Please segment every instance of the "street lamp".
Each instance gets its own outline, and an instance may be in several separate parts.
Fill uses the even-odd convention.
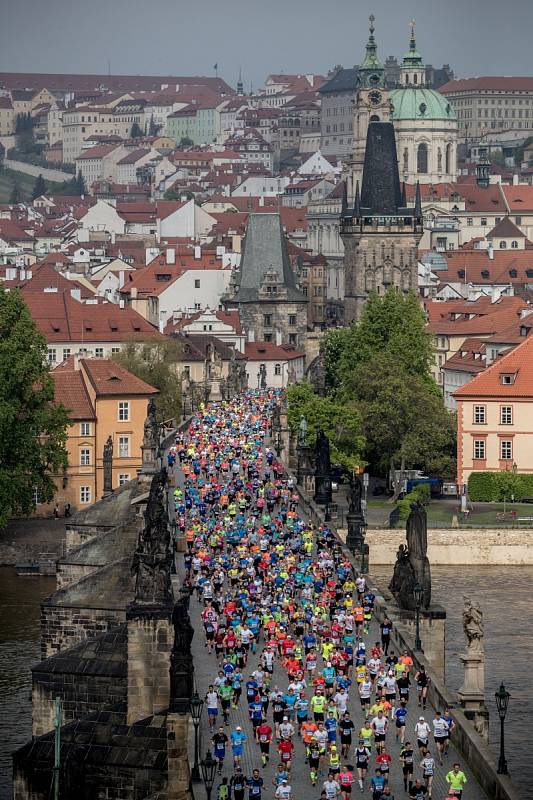
[[[422,644],[420,638],[420,610],[422,602],[423,594],[423,589],[421,585],[417,582],[413,588],[413,593],[415,601],[416,613],[416,621],[415,642],[414,646],[415,650],[422,651]]]
[[[325,508],[324,521],[326,522],[330,522],[331,520],[330,508],[329,503],[325,503]]]
[[[204,704],[204,700],[200,698],[196,691],[191,697],[189,709],[194,727],[194,764],[191,773],[191,779],[195,781],[200,781],[200,776],[198,759],[199,753],[199,739],[198,734],[200,721]]]
[[[510,699],[510,694],[505,688],[502,682],[498,690],[495,694],[495,697],[497,709],[500,719],[500,751],[497,770],[497,773],[507,775],[508,773],[507,762],[505,756],[504,731],[504,723]]]
[[[208,750],[204,759],[200,764],[201,768],[203,781],[205,786],[207,796],[207,800],[211,800],[211,795],[218,763],[212,757],[210,750]]]

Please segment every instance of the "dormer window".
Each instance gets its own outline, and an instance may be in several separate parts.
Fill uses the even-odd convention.
[[[520,328],[520,336],[523,337],[527,337],[529,333],[530,329],[530,327],[525,325],[521,325]]]
[[[502,249],[507,249],[507,242],[504,240],[503,239],[500,243],[499,248]]]
[[[517,276],[517,271],[516,269],[513,269],[509,270],[509,276],[512,278],[516,278]]]
[[[489,270],[482,270],[481,273],[481,277],[485,279],[487,279],[490,277],[490,273]]]
[[[503,385],[513,385],[515,382],[516,377],[516,373],[500,373],[500,383]]]
[[[465,277],[465,270],[463,269],[458,270],[458,274],[457,272],[459,278],[464,279]]]

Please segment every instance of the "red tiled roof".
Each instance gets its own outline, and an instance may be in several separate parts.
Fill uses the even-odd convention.
[[[462,344],[459,350],[445,362],[441,369],[448,369],[456,371],[463,371],[473,373],[482,371],[486,366],[486,348],[485,341],[475,338],[467,338]]]
[[[461,399],[481,397],[496,397],[507,398],[522,397],[533,398],[533,337],[526,337],[524,342],[497,360],[484,371],[454,392],[454,397]],[[511,376],[512,384],[502,384],[502,375]]]
[[[237,335],[242,335],[243,331],[238,309],[227,311],[217,309],[214,314],[218,320],[231,326]],[[166,335],[183,330],[191,323],[201,318],[205,311],[200,311],[175,321],[168,321],[163,332]]]
[[[221,78],[200,76],[151,76],[127,75],[34,73],[2,72],[0,76],[0,84],[12,90],[24,89],[31,86],[33,90],[27,94],[30,99],[38,89],[46,88],[50,90],[76,91],[100,91],[100,87],[124,93],[134,90],[154,91],[158,92],[163,91],[162,86],[174,87],[178,86],[180,91],[189,88],[194,89],[207,88],[219,94],[233,94],[234,90]]]
[[[138,149],[131,152],[122,159],[118,161],[118,165],[127,164],[133,164],[150,152],[150,149]]]
[[[157,394],[159,390],[139,378],[115,362],[109,359],[95,359],[81,359],[81,363],[98,397],[99,396],[128,395],[152,395]]]
[[[500,221],[486,236],[487,239],[500,238],[516,238],[514,239],[526,238],[524,233],[520,229],[510,218],[506,216],[500,220]]]
[[[470,91],[493,91],[497,92],[514,91],[526,91],[533,92],[533,77],[529,76],[520,77],[488,76],[481,76],[472,78],[453,80],[439,87],[439,92],[443,94],[455,94],[459,92]]]
[[[31,270],[32,274],[32,278],[26,278],[17,285],[29,292],[34,292],[45,293],[45,290],[54,289],[61,293],[79,289],[81,298],[86,300],[91,298],[95,295],[85,285],[74,280],[69,280],[57,272],[50,264],[54,261],[47,263],[41,263]],[[47,300],[43,298],[45,304]]]
[[[533,185],[525,184],[517,185],[502,185],[502,189],[510,209],[511,213],[531,212],[533,209]]]
[[[507,249],[503,250],[497,249],[493,251],[493,258],[490,258],[488,250],[468,250],[462,249],[454,251],[448,251],[442,254],[446,260],[448,267],[447,271],[440,273],[441,280],[448,282],[473,283],[483,285],[504,285],[529,283],[533,282],[533,254],[530,248],[522,250]]]
[[[0,219],[0,238],[9,241],[28,241],[26,242],[34,241],[34,237],[26,232],[21,226],[11,220],[4,219]]]
[[[121,308],[112,303],[83,304],[72,298],[69,292],[62,292],[45,294],[22,289],[22,295],[34,321],[49,343],[70,341],[90,343],[112,341],[120,342],[129,340],[160,336],[159,332],[139,314],[131,308]]]
[[[305,353],[298,351],[291,347],[287,346],[279,346],[273,343],[268,342],[246,342],[245,347],[245,354],[249,361],[274,361],[293,360],[299,358],[304,357]]]
[[[524,332],[528,337],[533,327],[533,317],[528,314],[515,321],[508,327],[496,333],[486,341],[489,343],[498,344],[519,344],[525,339]]]
[[[77,157],[76,161],[82,160],[86,160],[104,157],[116,149],[117,145],[115,144],[106,144],[102,145],[98,145],[81,152],[81,154]]]
[[[188,270],[222,270],[222,262],[216,255],[214,251],[201,251],[201,258],[195,258],[193,252],[182,253],[179,248],[175,253],[175,263],[167,263],[166,252],[161,253],[149,263],[145,269],[139,271],[132,276],[132,280],[124,285],[120,292],[126,294],[130,294],[133,287],[137,289],[138,293],[144,295],[158,295],[170,287],[173,282],[183,275]]]
[[[81,371],[73,369],[73,359],[71,359],[71,365],[69,369],[67,361],[51,372],[52,377],[55,385],[55,398],[56,402],[61,403],[69,410],[69,416],[71,420],[92,420],[96,419],[96,415],[87,392]]]
[[[441,302],[437,301],[427,301],[426,308],[429,319],[427,330],[434,334],[445,334],[455,336],[475,337],[481,335],[491,335],[506,328],[518,319],[520,312],[528,308],[527,303],[519,297],[503,297],[493,304],[488,296],[475,301],[459,300]]]

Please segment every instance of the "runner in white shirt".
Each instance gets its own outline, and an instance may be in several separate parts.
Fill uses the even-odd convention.
[[[280,729],[280,733],[283,738],[293,738],[295,731],[294,726],[289,722],[287,717],[284,717],[282,722],[279,727]]]
[[[374,739],[376,744],[377,754],[381,753],[385,744],[386,735],[388,728],[388,722],[382,711],[378,711],[378,714],[372,719],[371,726],[374,731]]]
[[[431,730],[429,725],[425,720],[423,716],[421,716],[415,726],[415,734],[417,738],[417,743],[420,750],[421,755],[424,756],[427,750],[429,741],[429,737]]]
[[[349,700],[349,697],[345,689],[342,689],[337,692],[333,698],[338,710],[340,717],[344,714],[347,709],[347,705]]]
[[[436,711],[435,717],[432,721],[434,738],[436,745],[438,754],[439,762],[442,766],[442,756],[449,732],[449,725],[442,717],[440,711]]]
[[[430,799],[432,796],[432,786],[435,769],[435,761],[428,750],[420,763],[423,775],[423,780],[426,784],[428,788],[428,795]]]
[[[219,700],[218,693],[214,689],[213,685],[210,685],[206,694],[206,701],[209,725],[211,729],[213,729],[217,719],[218,713]]]
[[[338,797],[340,790],[340,784],[335,780],[334,776],[331,772],[328,778],[323,784],[323,787],[326,793],[327,800],[334,800]]]
[[[292,787],[287,783],[287,779],[284,779],[280,785],[277,788],[275,792],[275,797],[279,800],[291,800],[292,794]]]
[[[359,684],[359,692],[361,705],[363,709],[370,705],[370,701],[373,685],[371,679],[365,678],[363,682]]]

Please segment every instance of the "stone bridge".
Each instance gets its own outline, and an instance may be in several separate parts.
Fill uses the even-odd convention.
[[[195,739],[189,709],[194,677],[201,695],[213,678],[213,664],[209,664],[199,635],[193,641],[194,667],[190,653],[190,620],[179,588],[169,531],[174,511],[168,497],[180,475],[172,470],[164,486],[152,432],[152,441],[145,441],[143,467],[138,477],[71,519],[66,530],[66,555],[57,562],[57,591],[42,603],[41,624],[42,661],[32,669],[32,740],[14,754],[14,800],[48,800],[54,775],[55,698],[61,699],[60,762],[58,773],[61,797],[81,800],[189,800],[202,794],[200,784],[190,782]],[[491,753],[462,709],[453,709],[458,728],[453,742],[469,765],[465,800],[481,800],[486,797],[513,800],[518,796],[508,778],[497,775]],[[444,686],[439,661],[440,639],[445,633],[437,615],[424,621],[423,637],[434,663],[425,662],[432,678],[430,699],[434,707],[455,706],[457,701]],[[413,651],[413,624],[399,613],[392,599],[376,589],[378,618],[386,613],[394,619],[395,648],[410,648],[416,664],[418,654]],[[301,512],[322,523],[322,512],[303,489],[311,486],[309,458],[301,469]],[[294,800],[304,797],[310,790],[302,754],[293,779]],[[289,436],[285,414],[274,439],[277,449],[293,457],[295,450]],[[191,616],[195,627],[201,626],[198,603],[191,602]],[[238,709],[233,721],[249,727],[247,711]],[[443,779],[436,779],[436,791],[445,792]],[[273,767],[265,772],[266,796]],[[201,725],[206,741],[209,735],[205,718]],[[174,439],[170,433],[161,450]]]

